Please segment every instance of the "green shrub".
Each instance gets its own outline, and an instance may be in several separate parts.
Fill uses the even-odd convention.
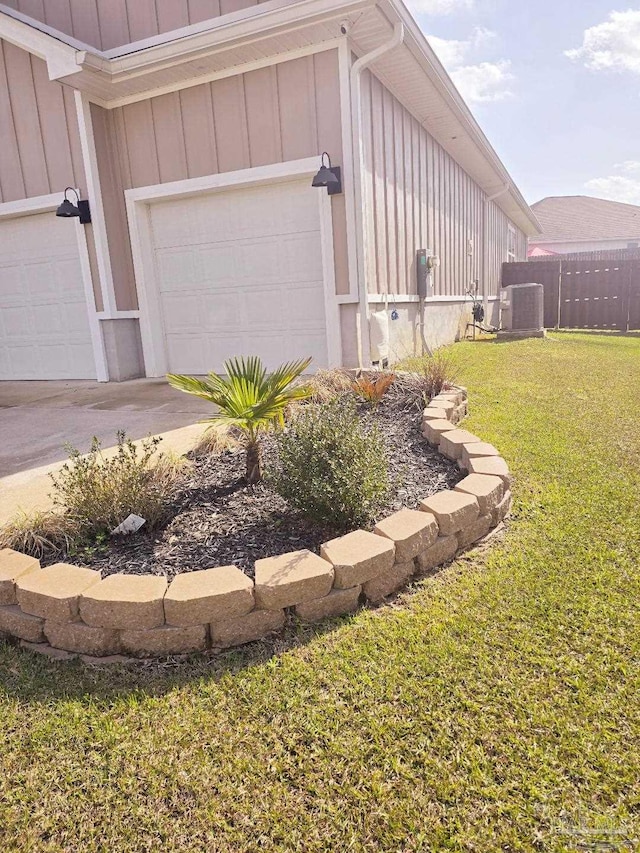
[[[60,510],[82,537],[94,537],[111,531],[132,512],[146,519],[145,529],[152,530],[165,520],[169,501],[187,461],[158,453],[159,438],[146,438],[138,446],[122,432],[118,432],[116,452],[108,457],[102,451],[100,441],[94,436],[89,454],[83,455],[76,448],[69,448],[70,459],[57,474],[51,474],[54,506]]]
[[[369,523],[380,508],[389,492],[389,480],[385,449],[380,432],[374,425],[365,426],[358,416],[355,403],[346,399],[339,399],[323,404],[311,404],[298,411],[286,430],[276,437],[277,458],[270,479],[275,490],[295,509],[313,519],[343,530]]]

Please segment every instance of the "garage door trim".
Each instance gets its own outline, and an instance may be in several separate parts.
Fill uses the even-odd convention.
[[[74,218],[69,224],[69,228],[75,228],[85,301],[88,317],[88,321],[97,381],[108,381],[108,372],[105,349],[101,333],[99,320],[95,305],[93,286],[85,226],[81,224],[79,218]],[[62,201],[62,193],[55,193],[7,202],[0,203],[0,221],[50,212],[54,216],[55,211]],[[75,189],[75,190],[81,198],[81,189]]]
[[[127,190],[125,194],[138,297],[140,308],[140,327],[146,374],[150,377],[165,376],[168,366],[163,330],[160,295],[155,273],[153,241],[150,223],[150,204],[157,200],[178,199],[232,189],[270,184],[308,177],[309,181],[318,169],[319,158],[310,158]],[[329,366],[338,366],[342,363],[339,307],[335,291],[335,280],[331,199],[324,190],[308,189],[317,194],[320,215],[321,243],[327,347]]]

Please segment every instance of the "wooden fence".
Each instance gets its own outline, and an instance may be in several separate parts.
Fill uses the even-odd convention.
[[[544,324],[546,328],[571,328],[606,329],[622,331],[640,330],[640,259],[610,260],[591,259],[587,260],[559,259],[554,258],[545,261],[504,263],[502,269],[502,286],[531,282],[542,283],[544,290]]]

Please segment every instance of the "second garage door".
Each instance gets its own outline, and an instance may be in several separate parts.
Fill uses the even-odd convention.
[[[165,361],[169,372],[203,374],[210,370],[220,371],[226,358],[243,355],[259,355],[271,370],[283,361],[313,356],[315,368],[328,365],[321,230],[317,191],[310,188],[308,179],[281,183],[220,191],[205,195],[152,203],[150,207],[150,223],[155,267],[156,291],[161,316]]]

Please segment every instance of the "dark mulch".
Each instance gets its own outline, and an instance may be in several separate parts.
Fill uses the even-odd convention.
[[[172,577],[179,573],[221,565],[234,564],[253,577],[255,559],[305,548],[317,552],[321,543],[341,534],[336,530],[307,520],[290,510],[285,501],[264,484],[249,488],[244,481],[244,451],[240,450],[195,459],[193,469],[171,508],[169,523],[161,530],[114,539],[102,550],[74,555],[72,562],[101,569],[104,575],[120,572],[134,574],[150,573]],[[394,482],[391,496],[380,517],[403,507],[416,508],[422,499],[439,490],[453,487],[463,476],[457,466],[429,447],[420,434],[420,411],[383,401],[374,413],[362,406],[362,418],[375,420],[382,433],[388,452],[390,474]],[[273,440],[267,435],[263,444],[266,469],[274,451]]]

